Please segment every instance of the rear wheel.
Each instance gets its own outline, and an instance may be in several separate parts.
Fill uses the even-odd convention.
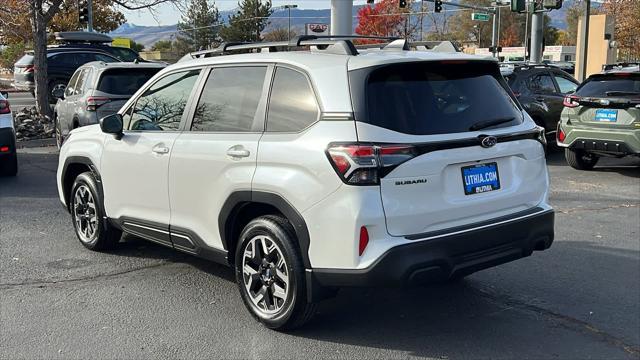
[[[241,234],[235,256],[236,279],[244,304],[253,316],[267,327],[272,329],[283,330],[291,329],[301,326],[311,318],[315,312],[316,304],[307,302],[304,268],[295,240],[295,234],[292,226],[287,220],[279,216],[268,215],[255,219],[248,224]]]
[[[67,83],[63,81],[59,80],[53,80],[49,85],[49,91],[48,95],[49,101],[51,104],[55,104],[59,98],[63,96],[66,89],[66,87]]]
[[[567,162],[572,168],[580,170],[590,170],[594,168],[600,158],[597,155],[581,150],[565,149],[565,157]]]
[[[72,218],[76,234],[82,245],[92,250],[106,250],[115,247],[121,237],[121,231],[115,228],[108,223],[105,223],[102,205],[102,200],[99,195],[98,188],[94,175],[90,172],[86,172],[79,175],[74,182],[69,199]]]

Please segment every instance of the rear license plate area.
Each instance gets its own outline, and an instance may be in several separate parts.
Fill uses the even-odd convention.
[[[478,164],[470,166],[461,167],[463,188],[466,195],[470,195],[488,192],[500,189],[500,182],[497,163],[493,162],[493,163]]]
[[[595,121],[604,122],[616,122],[617,120],[617,115],[618,111],[614,109],[597,109],[595,115]]]

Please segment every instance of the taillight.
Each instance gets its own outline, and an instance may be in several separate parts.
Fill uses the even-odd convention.
[[[0,153],[10,152],[9,151],[9,147],[7,146],[1,146],[0,149]]]
[[[334,144],[329,146],[327,151],[328,157],[337,173],[345,183],[355,185],[375,185],[379,184],[379,179],[385,175],[398,165],[416,156],[416,152],[414,146],[401,144],[393,145],[357,144]]]
[[[557,135],[557,141],[561,143],[565,141],[566,135],[562,128],[561,128],[560,124],[558,124]]]
[[[27,65],[24,69],[23,73],[33,73],[35,69],[34,65]]]
[[[8,101],[3,99],[1,100],[0,101],[0,114],[7,114],[11,112],[10,105]]]
[[[579,101],[579,97],[575,95],[568,95],[564,97],[563,104],[565,107],[572,108],[579,106],[578,99]]]
[[[89,111],[96,111],[98,107],[110,101],[110,99],[106,97],[91,97],[87,98],[87,105],[86,110]]]
[[[360,229],[359,244],[359,256],[362,256],[367,246],[369,241],[369,237],[367,228],[363,225]]]

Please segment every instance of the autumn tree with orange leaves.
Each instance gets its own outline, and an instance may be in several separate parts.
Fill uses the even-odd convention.
[[[640,0],[605,0],[602,4],[601,11],[604,13],[614,17],[615,23],[615,39],[618,43],[618,47],[620,51],[619,56],[619,60],[628,61],[636,61],[640,60],[640,40],[638,36],[640,33]]]
[[[412,1],[409,1],[409,5],[405,8],[400,8],[397,0],[382,0],[374,5],[364,6],[358,12],[358,24],[354,32],[360,35],[377,36],[404,37],[414,33],[416,26],[416,22],[409,18],[409,13],[411,9]],[[361,43],[369,43],[372,41],[361,41]]]

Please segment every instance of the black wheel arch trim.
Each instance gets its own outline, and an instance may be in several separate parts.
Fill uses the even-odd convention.
[[[102,185],[101,176],[97,168],[93,162],[88,157],[82,156],[69,156],[65,161],[61,175],[61,181],[65,180],[69,166],[75,164],[79,164],[86,165],[90,170],[93,174],[96,180],[98,187],[99,194],[102,200],[104,197],[103,187]],[[70,211],[70,207],[69,203],[70,193],[64,193],[65,200],[66,204],[63,204],[69,212]],[[103,207],[102,202],[99,206]],[[104,215],[104,208],[102,208],[103,213]]]
[[[311,269],[311,265],[308,253],[310,242],[310,238],[307,225],[302,216],[289,202],[280,195],[272,192],[249,190],[240,190],[231,193],[225,202],[219,214],[218,220],[220,235],[224,249],[229,252],[233,240],[233,227],[239,213],[246,205],[258,203],[273,206],[287,218],[293,227],[299,244],[304,265],[306,269]]]

